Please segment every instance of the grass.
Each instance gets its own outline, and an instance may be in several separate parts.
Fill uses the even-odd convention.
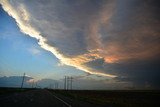
[[[114,90],[110,91],[108,90],[104,91],[82,90],[48,90],[50,91],[60,95],[68,97],[68,98],[87,102],[94,104],[105,106],[118,107],[160,107],[160,100],[159,102],[160,96],[160,91],[152,90],[128,90],[130,91],[124,90]],[[0,88],[0,96],[3,96],[15,93],[25,92],[26,91],[32,90],[34,89],[28,88],[22,88],[24,89],[18,88]]]
[[[27,88],[21,88],[23,89],[19,88],[15,88],[5,87],[0,87],[0,95],[6,95],[15,93],[19,92],[17,93],[26,91],[30,90],[34,90],[33,89]]]
[[[95,104],[106,106],[104,105],[110,105],[114,107],[152,107],[154,104],[154,107],[160,107],[159,98],[160,100],[160,91],[146,90],[140,90],[142,91],[134,90],[128,91],[124,90],[106,91],[88,91],[84,90],[80,91],[78,90],[70,91],[58,90],[53,91],[55,92],[62,95],[66,96],[72,99],[80,100]]]

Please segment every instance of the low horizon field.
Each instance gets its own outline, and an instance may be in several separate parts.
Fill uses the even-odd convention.
[[[6,96],[19,93],[19,94],[24,93],[28,91],[28,92],[32,90],[47,90],[58,97],[66,100],[67,102],[68,98],[70,100],[75,100],[75,102],[80,101],[81,103],[81,101],[96,105],[96,106],[101,107],[109,106],[110,107],[152,107],[154,103],[154,107],[158,107],[160,104],[159,100],[160,96],[160,90],[57,90],[51,89],[29,88],[7,88],[1,87],[0,90],[0,97],[3,96],[3,98],[6,94]]]

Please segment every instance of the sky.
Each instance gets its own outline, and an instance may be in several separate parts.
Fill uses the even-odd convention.
[[[30,0],[0,0],[0,68],[1,84],[6,82],[4,80],[12,78],[12,76],[22,76],[24,72],[30,77],[31,77],[37,81],[48,81],[52,79],[57,81],[62,82],[65,75],[74,77],[74,85],[76,89],[160,89],[160,26],[160,17],[159,13],[160,9],[160,2],[157,0],[85,0],[38,0],[34,1]]]

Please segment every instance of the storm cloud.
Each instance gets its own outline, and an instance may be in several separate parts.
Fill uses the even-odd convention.
[[[21,31],[26,34],[37,39],[39,45],[46,50],[51,52],[59,59],[62,64],[68,65],[84,71],[88,73],[111,77],[115,77],[114,79],[117,81],[125,81],[130,82],[134,84],[143,86],[147,83],[154,87],[160,86],[159,79],[160,75],[159,71],[160,69],[159,65],[160,61],[159,54],[160,56],[160,17],[159,13],[160,9],[160,2],[157,0],[124,0],[122,1],[114,0],[51,0],[53,1],[39,0],[34,1],[16,0],[8,1],[4,0],[0,0],[0,2],[3,8],[8,14],[14,18]]]

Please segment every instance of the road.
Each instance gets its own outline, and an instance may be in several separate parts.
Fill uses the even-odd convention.
[[[15,93],[14,94],[3,97],[0,98],[0,106],[3,107],[98,107],[98,106],[85,102],[79,101],[73,100],[75,99],[70,99],[66,97],[59,95],[55,93],[50,93],[50,92],[46,90],[42,90],[42,89],[40,90],[34,90],[25,92]]]

